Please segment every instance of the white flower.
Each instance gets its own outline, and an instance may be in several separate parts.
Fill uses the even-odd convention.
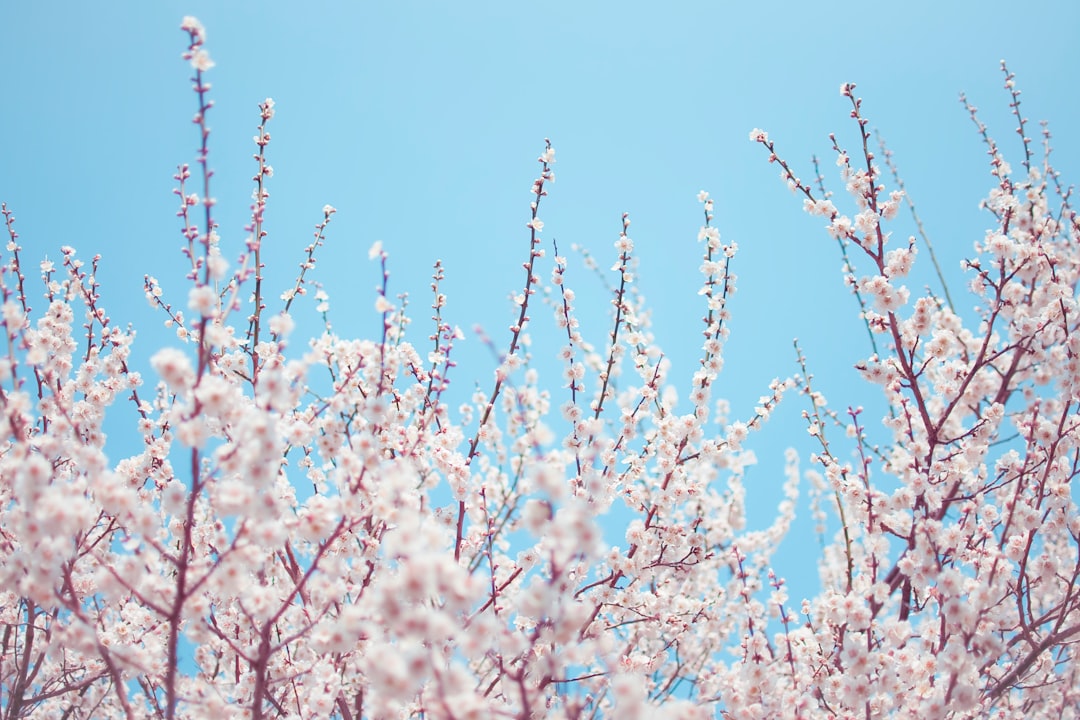
[[[289,335],[295,326],[295,323],[289,314],[283,312],[270,319],[270,328],[271,332],[280,337],[284,337]]]
[[[209,54],[205,49],[200,47],[192,51],[190,60],[192,67],[198,71],[203,72],[207,71],[214,67],[215,63],[210,58]]]
[[[197,313],[202,317],[210,317],[214,315],[217,307],[218,299],[217,294],[212,287],[206,285],[202,285],[192,288],[189,292],[188,307],[193,311]]]
[[[185,31],[191,33],[204,40],[205,38],[205,28],[198,19],[192,16],[185,16],[182,20],[180,28]]]
[[[171,391],[179,393],[188,389],[194,379],[194,372],[189,358],[180,350],[173,348],[164,348],[155,354],[151,359],[151,365],[166,383]]]
[[[229,267],[229,263],[221,254],[219,248],[213,247],[210,252],[207,259],[207,263],[211,278],[215,280],[222,280],[227,272]]]

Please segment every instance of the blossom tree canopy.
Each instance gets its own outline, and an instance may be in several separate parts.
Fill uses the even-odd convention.
[[[882,417],[860,407],[833,408],[813,385],[812,362],[796,347],[798,373],[770,383],[757,406],[732,410],[718,396],[739,247],[722,239],[709,192],[701,191],[700,360],[688,384],[672,377],[635,284],[638,269],[627,214],[614,241],[610,327],[600,338],[583,334],[572,288],[576,269],[542,218],[553,190],[556,150],[545,140],[522,225],[523,268],[508,329],[493,334],[499,365],[459,408],[448,400],[461,332],[445,315],[444,266],[433,266],[428,320],[388,291],[390,251],[378,242],[369,251],[382,279],[371,308],[382,330],[369,338],[340,337],[328,322],[330,294],[317,280],[316,261],[338,210],[325,205],[291,286],[273,289],[263,269],[273,99],[258,104],[252,208],[242,249],[220,241],[210,166],[210,57],[202,24],[189,16],[182,21],[196,100],[196,156],[175,175],[186,290],[145,277],[146,298],[176,332],[176,343],[155,350],[145,375],[131,363],[135,331],[114,325],[102,302],[98,264],[66,246],[57,262],[26,257],[9,206],[2,207],[8,239],[0,274],[0,315],[7,340],[0,367],[0,718],[845,718],[1076,718],[1080,692],[1076,645],[1080,630],[1080,523],[1074,483],[1080,470],[1080,232],[1071,192],[1051,163],[1049,130],[1035,142],[1011,73],[1001,66],[1020,141],[1013,163],[967,103],[987,151],[993,180],[984,203],[991,225],[974,247],[962,278],[975,315],[954,306],[957,278],[944,278],[942,294],[905,285],[916,261],[937,264],[926,237],[895,238],[890,229],[899,213],[912,212],[889,151],[873,137],[854,83],[839,89],[860,142],[831,149],[845,194],[833,196],[824,173],[807,183],[764,129],[749,133],[840,252],[871,351],[858,364],[868,404],[886,408]],[[765,529],[748,524],[744,472],[753,459],[746,445],[781,401],[801,404],[815,454],[787,453],[783,497]],[[794,520],[801,484],[821,529],[820,584],[797,603],[771,561]],[[106,454],[105,417],[121,404],[135,410],[139,450],[125,458]],[[311,294],[325,326],[306,338],[293,301]],[[549,317],[562,338],[557,348],[534,345],[528,329]],[[542,354],[560,359],[562,377],[542,377],[532,359]],[[610,542],[611,517],[628,518]]]

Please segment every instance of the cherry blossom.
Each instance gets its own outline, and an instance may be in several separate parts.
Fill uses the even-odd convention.
[[[376,241],[358,267],[380,278],[368,309],[380,324],[372,338],[338,336],[316,262],[336,207],[324,205],[293,282],[276,289],[263,273],[272,100],[259,103],[250,221],[237,248],[218,235],[210,183],[206,30],[190,16],[182,21],[198,107],[196,161],[175,174],[184,287],[144,277],[145,296],[177,338],[150,352],[142,374],[134,365],[135,331],[114,326],[98,288],[98,263],[64,246],[59,260],[27,261],[9,208],[0,206],[8,235],[0,280],[0,320],[8,339],[0,371],[0,618],[0,716],[7,718],[587,718],[1011,718],[1072,717],[1080,703],[1076,642],[1080,634],[1080,518],[1073,486],[1080,471],[1080,306],[1080,224],[1046,150],[1037,162],[1011,72],[1001,65],[1023,155],[1015,170],[965,99],[994,171],[984,205],[989,224],[963,267],[973,313],[954,308],[943,272],[941,289],[916,290],[901,284],[934,250],[924,238],[893,239],[905,193],[887,150],[879,168],[854,83],[840,87],[862,145],[847,152],[832,138],[844,199],[802,182],[763,130],[751,131],[826,241],[838,242],[868,347],[857,368],[885,411],[880,417],[858,405],[837,410],[815,384],[814,361],[796,344],[791,375],[768,383],[755,407],[739,408],[718,396],[725,348],[740,337],[729,328],[739,244],[720,235],[710,194],[701,190],[699,364],[680,378],[654,339],[626,213],[614,220],[605,263],[576,247],[580,263],[540,239],[556,153],[546,139],[523,212],[523,271],[491,374],[460,369],[441,262],[432,269],[430,318],[422,322],[390,284],[391,253]],[[781,403],[801,403],[811,453],[787,452],[773,520],[761,528],[748,517],[755,438]],[[771,567],[777,548],[807,506],[817,526],[819,557],[820,588],[794,588]],[[596,336],[584,332],[572,286],[610,261],[611,324]],[[105,429],[136,432],[137,451],[116,458]],[[561,375],[543,377],[534,360],[542,352],[564,363]],[[472,393],[451,401],[450,386],[460,380]]]

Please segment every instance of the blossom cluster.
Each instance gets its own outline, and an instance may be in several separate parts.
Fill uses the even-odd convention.
[[[888,230],[906,196],[886,188],[852,84],[843,85],[863,142],[858,154],[833,147],[854,212],[844,216],[827,193],[800,181],[764,130],[751,133],[832,237],[871,268],[860,278],[844,263],[875,349],[858,367],[889,410],[879,421],[830,409],[800,353],[801,373],[765,387],[759,404],[737,417],[714,391],[728,340],[738,245],[721,239],[710,194],[703,192],[700,365],[682,386],[652,337],[626,213],[615,238],[610,330],[602,338],[586,338],[576,315],[571,265],[555,244],[547,286],[541,210],[554,179],[555,150],[545,141],[531,193],[524,277],[494,377],[456,409],[449,400],[461,331],[444,317],[443,267],[434,265],[429,331],[412,332],[405,305],[388,294],[389,253],[378,243],[368,253],[382,276],[373,305],[382,327],[374,338],[341,338],[329,324],[330,295],[310,276],[336,209],[324,206],[294,284],[275,295],[262,275],[273,100],[261,102],[249,236],[231,264],[217,232],[208,163],[209,61],[202,24],[185,17],[200,133],[196,169],[181,165],[175,179],[188,284],[186,297],[147,276],[146,297],[176,332],[176,343],[152,352],[146,379],[133,366],[134,331],[116,327],[102,305],[95,257],[87,266],[70,247],[39,269],[46,307],[39,312],[11,211],[2,207],[8,239],[0,276],[0,321],[8,342],[0,376],[0,716],[91,718],[619,718],[1063,717],[1080,705],[1075,643],[1080,633],[1080,519],[1072,487],[1080,468],[1077,404],[1080,400],[1080,224],[1048,158],[1037,168],[1025,136],[1023,174],[1016,178],[983,126],[996,182],[985,204],[994,223],[965,266],[979,313],[973,325],[942,298],[901,285],[917,258],[915,238],[894,247]],[[795,606],[771,559],[794,521],[803,473],[798,452],[787,452],[783,497],[768,528],[748,528],[744,476],[754,457],[750,439],[790,393],[808,398],[807,427],[817,447],[809,477],[811,508],[822,527],[821,589]],[[548,298],[561,338],[562,379],[547,387],[531,363],[530,310]],[[139,452],[117,459],[106,453],[105,414],[125,401],[134,409]],[[304,344],[298,299],[312,293],[324,329]],[[1019,93],[1005,74],[1020,127]],[[609,532],[614,517],[626,519],[613,542]]]

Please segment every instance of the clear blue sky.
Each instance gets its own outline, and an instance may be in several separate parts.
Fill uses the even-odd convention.
[[[277,102],[269,155],[275,169],[267,218],[270,276],[283,289],[326,202],[338,208],[316,271],[331,293],[333,320],[341,334],[371,333],[374,270],[365,251],[378,238],[391,254],[392,292],[410,291],[419,331],[425,332],[428,276],[436,257],[446,264],[447,317],[465,329],[481,322],[501,345],[527,247],[528,192],[545,136],[557,148],[556,181],[542,211],[546,237],[585,245],[609,267],[621,213],[628,210],[641,263],[640,286],[653,307],[657,338],[675,364],[674,378],[689,378],[700,346],[699,261],[700,188],[713,193],[721,235],[740,244],[732,336],[719,392],[731,398],[735,417],[747,417],[771,378],[796,373],[791,338],[799,336],[823,390],[837,409],[871,400],[849,367],[868,350],[853,300],[840,283],[840,259],[819,218],[807,218],[747,132],[763,127],[807,179],[811,153],[820,155],[837,192],[828,132],[853,148],[856,136],[839,85],[856,81],[866,114],[889,142],[964,309],[959,266],[989,221],[976,207],[990,186],[984,149],[956,96],[965,89],[1010,154],[1018,150],[998,62],[1007,58],[1022,90],[1026,117],[1051,121],[1058,165],[1068,176],[1080,157],[1075,83],[1080,67],[1080,4],[1072,2],[909,2],[905,3],[555,2],[135,2],[9,2],[1,12],[0,197],[15,211],[26,257],[57,256],[61,244],[103,255],[104,298],[115,323],[133,323],[143,332],[135,354],[144,361],[169,337],[143,298],[142,275],[155,274],[182,305],[185,297],[172,176],[178,163],[193,161],[197,137],[190,119],[196,107],[179,23],[192,14],[205,24],[212,59],[211,161],[224,247],[239,248],[248,214],[258,102],[269,96]],[[762,463],[749,474],[751,493],[766,508],[779,500],[783,447],[811,450],[800,420],[801,400],[794,396],[753,445]],[[488,386],[493,367],[470,334],[457,387]],[[568,277],[583,307],[603,314],[607,301],[593,278],[572,261]],[[534,311],[537,356],[558,350],[548,311]],[[799,554],[785,550],[777,569],[798,576]],[[923,252],[913,284],[934,282]],[[310,308],[298,310],[301,326],[316,331]],[[807,525],[789,545],[808,545]],[[914,231],[900,222],[897,239]]]

